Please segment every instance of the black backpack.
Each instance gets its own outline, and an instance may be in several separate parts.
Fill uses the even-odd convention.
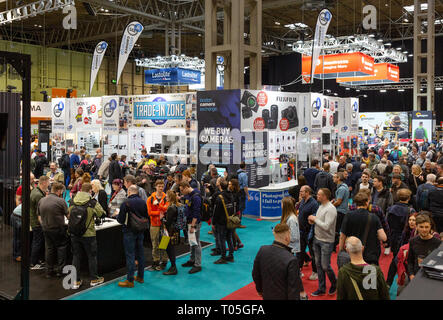
[[[72,208],[70,213],[68,225],[68,229],[69,233],[76,236],[81,237],[85,234],[90,225],[94,220],[92,218],[88,226],[86,226],[86,223],[88,215],[87,208],[94,208],[97,202],[95,199],[90,199],[86,204],[82,205],[75,205],[71,199],[70,205],[74,208]]]
[[[91,173],[92,171],[93,163],[91,162],[90,161],[87,165],[83,164],[81,165],[83,166],[81,166],[84,172]]]
[[[327,172],[321,171],[323,172],[318,173],[317,177],[317,181],[316,190],[318,190],[322,188],[325,188],[330,189],[329,182],[329,176]],[[332,190],[331,191],[332,193]]]
[[[211,218],[211,212],[210,207],[211,209],[211,204],[208,198],[206,197],[204,197],[200,194],[194,194],[192,198],[196,197],[194,196],[199,196],[201,199],[201,206],[200,213],[201,221],[206,222],[210,220]]]

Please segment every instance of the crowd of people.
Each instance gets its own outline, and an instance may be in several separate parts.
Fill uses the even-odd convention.
[[[72,152],[64,150],[58,162],[44,162],[50,167],[32,171],[31,176],[31,200],[30,221],[32,236],[30,260],[30,270],[46,270],[46,278],[61,277],[63,269],[72,253],[72,264],[80,271],[82,251],[86,252],[89,267],[90,287],[103,283],[104,279],[97,271],[97,253],[96,224],[103,223],[103,218],[114,219],[122,224],[123,242],[126,257],[127,279],[119,283],[119,287],[134,288],[134,282],[143,283],[146,260],[144,246],[149,238],[152,246],[152,262],[147,269],[152,272],[165,270],[169,260],[170,266],[162,275],[177,275],[176,258],[176,247],[181,243],[190,244],[190,259],[181,266],[190,268],[189,274],[202,271],[202,250],[200,236],[202,223],[210,223],[216,245],[210,256],[219,256],[214,260],[215,264],[234,263],[234,252],[244,246],[236,230],[227,224],[233,216],[240,219],[248,196],[246,165],[242,163],[238,171],[220,176],[214,165],[209,165],[200,182],[196,177],[196,167],[187,165],[184,161],[171,165],[161,156],[156,158],[147,154],[146,150],[142,150],[142,159],[133,167],[126,162],[126,157],[113,154],[104,162],[100,148],[93,157],[83,149]],[[11,215],[13,228],[13,257],[18,263],[22,260],[20,247],[22,186],[16,192],[17,207]],[[82,284],[81,273],[77,271],[77,279],[71,288],[78,289]],[[33,150],[33,157],[43,158],[44,154],[38,150]],[[242,227],[238,222],[237,227]]]
[[[309,299],[301,280],[305,275],[301,272],[304,267],[311,267],[310,281],[318,281],[318,288],[311,296],[336,295],[337,299],[389,299],[389,289],[398,274],[399,292],[414,278],[424,258],[439,246],[443,237],[443,159],[442,146],[412,141],[402,144],[385,141],[373,147],[363,145],[358,156],[352,157],[347,154],[335,158],[325,153],[321,168],[319,159],[312,160],[311,166],[298,177],[297,186],[289,190],[289,197],[282,199],[282,214],[280,222],[273,230],[275,241],[271,246],[262,246],[255,259],[252,275],[258,292],[265,299]],[[113,154],[105,161],[99,148],[93,157],[82,150],[64,152],[58,162],[47,162],[45,154],[36,149],[33,153],[36,164],[31,177],[31,201],[30,220],[32,232],[31,257],[31,270],[46,269],[46,277],[61,276],[63,266],[67,264],[68,248],[71,248],[74,266],[80,269],[81,251],[85,250],[88,261],[91,287],[105,281],[97,272],[97,246],[95,222],[102,217],[113,218],[123,225],[123,242],[126,256],[127,280],[118,283],[120,287],[133,288],[134,282],[143,283],[146,264],[144,244],[148,238],[152,245],[152,263],[147,267],[150,272],[162,271],[165,276],[177,275],[176,256],[177,245],[183,242],[190,245],[190,259],[181,266],[190,268],[190,274],[202,271],[202,250],[200,238],[202,223],[210,223],[215,245],[210,256],[215,256],[214,264],[233,264],[235,252],[244,246],[238,234],[242,214],[249,197],[246,166],[243,162],[237,172],[226,172],[221,177],[215,165],[209,165],[201,179],[197,179],[195,166],[188,166],[185,161],[170,165],[164,157],[149,156],[143,149],[141,160],[132,166],[126,161],[126,157]],[[20,235],[22,185],[16,192],[17,207],[10,217],[14,227],[13,256],[16,262],[21,262]],[[363,281],[368,267],[373,267],[377,281],[375,288],[365,288]],[[393,254],[388,273],[384,275],[379,266],[380,256]],[[331,258],[334,251],[337,255],[338,275],[332,267]],[[79,274],[73,288],[78,288],[83,284]],[[331,284],[327,289],[326,276]]]
[[[282,200],[282,219],[273,231],[275,239],[273,245],[261,247],[254,262],[253,276],[257,291],[265,299],[308,299],[301,280],[304,276],[301,272],[303,266],[311,265],[312,271],[309,280],[318,282],[318,288],[311,296],[336,295],[337,299],[365,300],[378,299],[389,299],[389,291],[397,274],[398,289],[397,294],[414,278],[422,261],[434,250],[439,247],[443,238],[443,161],[442,144],[429,144],[426,140],[420,143],[413,140],[407,143],[395,143],[384,139],[372,148],[363,143],[359,155],[354,157],[347,154],[334,158],[325,153],[321,169],[319,160],[315,159],[299,178],[297,186],[289,190],[290,196]],[[362,281],[367,274],[364,269],[370,266],[374,267],[377,285],[367,289]],[[385,255],[393,254],[388,273],[384,275],[379,266],[382,250]],[[331,266],[331,254],[337,252],[338,276]],[[328,291],[326,285],[326,276],[331,284]]]

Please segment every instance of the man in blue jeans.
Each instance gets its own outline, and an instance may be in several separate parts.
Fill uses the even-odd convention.
[[[143,244],[144,236],[144,232],[137,232],[129,228],[128,225],[130,217],[128,216],[131,212],[141,219],[149,219],[146,202],[140,198],[138,187],[137,185],[131,185],[128,189],[128,199],[121,205],[119,215],[118,213],[117,221],[123,225],[123,238],[126,257],[126,264],[128,272],[126,280],[118,283],[119,287],[134,288],[134,280],[140,283],[144,283],[144,268],[145,262]],[[134,277],[136,267],[135,264],[136,259],[138,262],[138,273],[136,277]]]
[[[317,211],[316,216],[311,215],[308,218],[309,223],[314,225],[314,238],[313,247],[317,268],[319,284],[319,289],[311,294],[313,296],[318,296],[325,295],[326,291],[326,279],[325,275],[326,273],[331,283],[331,285],[328,294],[333,296],[336,292],[336,286],[337,280],[331,265],[331,255],[334,247],[335,235],[335,227],[337,215],[337,209],[330,203],[331,192],[325,188],[318,190],[317,199],[321,204]]]
[[[182,181],[179,186],[181,195],[184,195],[185,205],[185,213],[187,221],[188,229],[188,236],[191,249],[191,253],[190,260],[183,264],[182,263],[182,267],[192,267],[188,274],[196,273],[202,271],[201,262],[201,255],[202,251],[200,239],[201,221],[201,212],[202,200],[200,192],[198,189],[194,189],[188,184],[190,183]],[[195,235],[195,240],[194,237],[194,233]]]

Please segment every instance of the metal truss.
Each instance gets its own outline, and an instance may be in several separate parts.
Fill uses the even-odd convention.
[[[340,84],[340,86],[358,90],[370,91],[371,90],[397,90],[414,89],[414,78],[404,78],[399,80],[400,82],[387,85],[352,85]],[[435,88],[443,88],[443,76],[435,77]],[[427,83],[425,82],[420,83],[422,89],[427,89]]]
[[[326,40],[321,48],[323,54],[333,54],[357,52],[361,52],[370,56],[373,57],[376,63],[383,63],[387,62],[396,63],[400,63],[407,62],[407,55],[392,48],[386,48],[383,44],[372,38],[366,35],[355,35],[357,36],[331,37],[331,36]],[[295,42],[293,45],[293,51],[306,55],[312,55],[313,40],[309,41],[301,42]]]

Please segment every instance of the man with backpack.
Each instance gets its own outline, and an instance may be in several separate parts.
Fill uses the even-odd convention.
[[[335,194],[335,190],[336,186],[333,181],[333,177],[330,173],[330,165],[328,162],[323,164],[323,171],[320,172],[316,175],[314,185],[314,190],[316,194],[321,188],[325,188],[331,191],[332,194]]]
[[[436,189],[435,184],[436,179],[436,175],[434,174],[428,174],[426,177],[426,183],[419,185],[417,189],[416,198],[416,206],[419,211],[424,210],[428,211],[430,208],[429,198],[429,194],[431,191]]]
[[[146,203],[151,224],[150,230],[150,234],[152,245],[152,250],[153,264],[147,269],[150,271],[159,271],[165,269],[168,261],[167,255],[165,250],[159,249],[160,240],[161,232],[161,220],[169,205],[166,200],[166,195],[163,191],[164,187],[164,182],[162,179],[158,179],[155,183],[156,192],[152,193],[152,195],[148,198]]]
[[[436,188],[429,193],[429,199],[430,207],[429,205],[430,210],[432,213],[432,217],[435,223],[436,227],[437,230],[433,230],[439,232],[443,232],[443,177],[439,177],[441,178],[438,178]]]
[[[97,245],[95,225],[95,217],[99,218],[106,214],[104,210],[98,202],[91,197],[92,186],[89,182],[82,184],[81,191],[76,194],[69,207],[69,219],[68,230],[71,235],[71,240],[73,255],[73,264],[77,271],[77,278],[72,288],[77,290],[82,284],[82,280],[80,279],[81,257],[82,247],[85,251],[88,259],[90,277],[91,279],[90,286],[93,287],[104,282],[104,278],[98,276],[97,265]]]
[[[149,217],[146,202],[140,198],[138,188],[135,184],[128,187],[128,199],[121,205],[117,220],[122,225],[124,247],[126,256],[127,276],[126,280],[118,283],[118,286],[128,288],[134,288],[134,280],[140,283],[144,283],[144,269],[145,261],[143,245],[144,235],[144,231],[148,229],[149,225]],[[136,267],[135,260],[137,260],[138,264],[137,268],[138,272],[136,277],[134,277]]]
[[[188,182],[180,182],[180,192],[184,197],[185,204],[186,208],[186,213],[188,228],[188,236],[191,249],[191,253],[190,260],[182,265],[182,267],[193,267],[189,272],[191,274],[199,272],[202,270],[201,263],[201,254],[202,250],[200,240],[202,202],[202,198],[199,190],[191,188]]]

